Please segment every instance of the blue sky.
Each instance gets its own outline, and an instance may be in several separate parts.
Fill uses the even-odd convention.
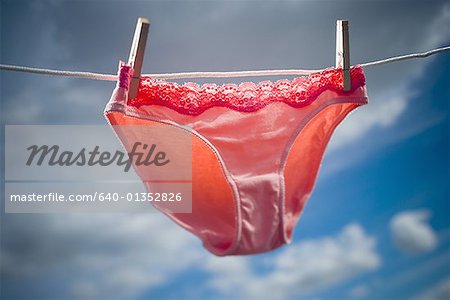
[[[1,296],[6,299],[48,299],[52,298],[117,299],[253,299],[433,299],[450,295],[449,144],[450,54],[443,54],[423,60],[413,60],[365,69],[370,103],[351,114],[337,130],[327,150],[314,191],[296,229],[293,243],[269,253],[255,256],[218,258],[205,251],[198,240],[160,214],[113,214],[67,215],[1,214]],[[450,5],[444,1],[113,1],[11,1],[1,0],[1,63],[61,69],[115,73],[119,59],[126,59],[137,17],[146,15],[152,22],[143,68],[144,73],[293,68],[323,68],[334,64],[334,29],[336,18],[350,19],[351,59],[353,64],[391,56],[420,51],[450,44]],[[1,72],[1,104],[2,124],[104,124],[103,110],[115,83],[6,72]]]

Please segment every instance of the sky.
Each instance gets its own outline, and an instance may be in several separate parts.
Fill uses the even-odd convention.
[[[450,52],[425,59],[404,61],[365,69],[369,104],[356,110],[337,129],[327,149],[314,190],[296,228],[293,243],[268,253],[252,256],[216,257],[205,250],[199,240],[160,214],[11,214],[1,213],[1,299],[368,299],[442,299],[450,297],[449,147]],[[196,71],[226,71],[295,68],[317,69],[335,65],[335,23],[337,19],[350,19],[351,64],[357,64],[392,56],[422,51],[450,44],[450,3],[443,1],[321,1],[45,1],[1,0],[1,63],[79,71],[88,71],[115,74],[119,60],[127,59],[136,20],[141,16],[149,17],[151,24],[143,68],[143,73],[158,73]],[[102,113],[116,83],[1,71],[0,76],[2,138],[4,142],[4,124],[106,124]],[[230,80],[199,80],[195,82],[241,82],[242,77]],[[256,82],[268,78],[245,78]]]

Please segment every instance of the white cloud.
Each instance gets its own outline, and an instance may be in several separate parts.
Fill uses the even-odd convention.
[[[396,246],[401,250],[407,253],[421,253],[431,251],[435,249],[438,243],[438,239],[435,232],[427,222],[432,214],[427,210],[417,210],[415,211],[407,211],[399,213],[392,218],[390,222],[390,226],[392,237]]]
[[[15,278],[29,278],[34,284],[45,278],[54,280],[59,273],[72,274],[66,286],[60,287],[66,290],[64,296],[85,299],[91,298],[126,299],[137,297],[147,290],[165,283],[171,280],[171,275],[184,271],[205,254],[196,238],[189,234],[162,215],[153,213],[147,214],[119,214],[45,215],[45,218],[39,217],[27,218],[26,222],[18,220],[2,230],[5,235],[5,242],[10,246],[2,248],[2,268],[3,276]],[[30,236],[28,225],[31,221],[36,231]],[[13,230],[19,235],[13,236],[7,233]],[[21,239],[18,248],[16,239]],[[59,241],[56,245],[51,241]]]
[[[366,285],[359,285],[357,286],[356,286],[349,291],[349,296],[352,298],[360,298],[367,297],[369,294],[370,290],[368,286]]]
[[[355,113],[350,115],[337,129],[333,136],[328,150],[331,151],[347,146],[365,137],[369,131],[375,128],[388,128],[395,124],[396,122],[408,108],[409,100],[412,96],[410,84],[417,78],[422,75],[427,65],[434,59],[431,57],[424,60],[416,60],[407,66],[400,66],[394,70],[400,77],[395,77],[389,82],[384,82],[377,76],[367,78],[376,80],[368,80],[367,85],[369,96],[369,105],[363,109],[359,109]],[[416,47],[410,49],[402,50],[398,54],[405,54],[409,52],[415,52],[411,49],[417,49],[428,50],[439,46],[450,41],[450,4],[446,3],[424,31],[423,37],[414,41]],[[388,72],[390,67],[394,67],[395,62],[392,66],[388,66],[384,68]],[[416,128],[416,132],[420,132],[424,128]],[[430,126],[430,123],[424,123],[423,126]],[[399,74],[399,69],[405,72]],[[402,134],[398,137],[404,137]]]
[[[171,279],[170,275],[183,271],[199,258],[203,252],[199,251],[199,243],[195,243],[195,238],[162,216],[154,214],[129,215],[117,218],[105,217],[87,226],[93,228],[106,228],[97,233],[97,239],[107,239],[112,248],[118,247],[118,252],[101,253],[101,252],[86,253],[75,258],[74,262],[82,269],[89,270],[89,273],[100,275],[89,281],[95,283],[95,295],[112,298],[125,298],[136,297],[147,289],[163,284]],[[72,292],[78,287],[74,285]]]
[[[210,283],[211,287],[219,290],[227,297],[233,296],[238,298],[253,299],[269,298],[274,299],[288,299],[294,296],[315,292],[326,288],[362,273],[376,269],[380,266],[381,260],[375,249],[375,239],[367,235],[359,224],[349,224],[338,235],[312,240],[308,240],[290,246],[284,249],[267,264],[271,271],[258,276],[249,259],[241,257],[215,258],[210,258],[205,266],[206,270],[212,273],[213,277]]]
[[[443,300],[450,299],[450,277],[447,277],[429,288],[412,299],[416,300]]]
[[[450,4],[446,3],[442,8],[439,15],[436,17],[429,27],[427,38],[428,38],[425,44],[429,47],[435,47],[440,45],[444,43],[448,43],[450,40]]]
[[[404,92],[395,90],[389,93],[385,93],[375,97],[370,97],[370,102],[374,102],[374,104],[370,103],[370,107],[361,110],[354,114],[351,114],[337,129],[332,138],[329,149],[331,151],[335,149],[343,147],[361,138],[373,128],[386,128],[392,125],[407,108],[407,102],[408,94]],[[381,105],[378,103],[384,103]]]
[[[399,291],[403,291],[410,290],[410,286],[415,286],[422,283],[424,278],[430,278],[443,272],[448,272],[448,267],[450,255],[450,251],[447,251],[442,253],[433,255],[427,260],[416,262],[412,265],[406,266],[406,268],[399,268],[398,270],[394,270],[388,274],[378,274],[371,283],[372,290],[375,291],[383,290],[383,295],[392,295]]]
[[[37,283],[41,278],[52,278],[61,272],[72,275],[68,285],[63,288],[69,297],[83,299],[114,298],[134,298],[153,288],[170,283],[173,277],[187,270],[203,269],[212,275],[207,281],[208,287],[217,291],[216,297],[221,295],[225,298],[234,296],[252,299],[269,297],[283,299],[319,291],[368,271],[375,270],[381,263],[379,255],[375,252],[375,239],[367,235],[358,224],[350,224],[335,236],[307,240],[299,244],[293,244],[286,247],[266,261],[267,272],[261,275],[257,269],[261,266],[252,264],[253,257],[244,256],[236,257],[215,257],[199,247],[200,243],[193,237],[164,217],[157,214],[111,215],[95,214],[91,215],[46,215],[45,219],[38,217],[32,222],[39,231],[29,236],[27,223],[20,220],[9,224],[5,231],[9,247],[2,249],[2,271],[4,276],[15,278],[35,278],[33,282]],[[206,291],[204,286],[198,286],[199,297]],[[7,234],[12,226],[17,234],[15,237]],[[58,241],[57,248],[53,248],[52,240]],[[17,249],[12,246],[18,244],[21,248]],[[23,241],[19,244],[15,239]]]

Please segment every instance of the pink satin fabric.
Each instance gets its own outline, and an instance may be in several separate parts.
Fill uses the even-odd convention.
[[[193,213],[187,214],[165,213],[183,227],[199,237],[209,251],[217,255],[253,254],[271,250],[291,241],[293,229],[313,188],[325,148],[334,130],[353,109],[368,102],[364,81],[349,92],[338,91],[325,88],[306,105],[299,107],[295,107],[282,101],[271,101],[256,110],[247,112],[222,106],[211,106],[197,114],[189,114],[178,111],[169,105],[146,103],[133,104],[126,100],[126,87],[118,86],[105,111],[110,123],[114,125],[138,124],[143,125],[165,124],[182,128],[189,127],[193,136],[193,179]],[[147,187],[151,190],[151,183],[147,183]]]

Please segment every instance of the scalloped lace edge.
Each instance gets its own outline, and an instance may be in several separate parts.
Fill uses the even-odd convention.
[[[351,91],[344,91],[342,86],[343,78],[342,69],[328,68],[310,75],[297,77],[292,80],[283,79],[273,82],[268,80],[257,83],[249,82],[244,82],[238,85],[232,83],[220,85],[207,83],[201,85],[191,82],[180,84],[146,76],[141,77],[137,97],[128,101],[128,105],[139,107],[145,105],[160,105],[168,107],[182,114],[197,115],[212,107],[224,107],[242,112],[254,112],[273,102],[283,102],[293,107],[303,107],[313,102],[324,90],[330,90],[342,95],[347,95],[365,85],[365,78],[362,67],[354,65],[351,69]]]

